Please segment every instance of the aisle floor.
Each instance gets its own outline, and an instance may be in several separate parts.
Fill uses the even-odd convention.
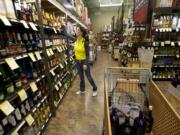
[[[104,70],[109,66],[117,66],[117,60],[116,62],[112,60],[110,55],[106,52],[100,52],[99,51],[98,56],[96,63],[91,67],[91,72],[94,79],[97,85],[98,89],[98,96],[96,97],[92,97],[92,89],[89,83],[86,78],[86,91],[85,95],[76,95],[76,91],[80,90],[79,89],[79,76],[77,76],[62,102],[56,112],[56,116],[52,118],[51,119],[46,129],[43,134],[46,135],[102,135],[103,121],[103,117],[104,109],[103,111],[104,102],[103,95],[104,81],[103,83],[104,75]]]

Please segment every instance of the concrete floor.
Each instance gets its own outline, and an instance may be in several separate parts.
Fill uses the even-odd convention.
[[[79,90],[79,77],[76,78],[72,86],[67,93],[63,101],[59,107],[56,112],[56,117],[51,118],[51,119],[48,125],[43,134],[46,135],[102,135],[103,119],[103,114],[104,112],[103,107],[104,103],[103,99],[104,81],[103,83],[104,75],[104,70],[109,66],[117,66],[118,62],[117,61],[113,61],[108,53],[103,52],[99,52],[98,54],[98,58],[95,64],[92,66],[91,71],[93,77],[98,88],[98,96],[96,97],[92,97],[92,89],[87,80],[86,81],[86,91],[85,95],[76,95],[76,93],[75,92]]]

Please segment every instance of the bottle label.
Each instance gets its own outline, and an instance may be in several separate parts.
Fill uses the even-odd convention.
[[[20,3],[17,3],[16,1],[15,6],[16,10],[19,10],[20,12],[21,8]]]

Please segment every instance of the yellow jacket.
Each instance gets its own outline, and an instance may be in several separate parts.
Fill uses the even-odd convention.
[[[74,49],[75,55],[76,60],[86,60],[86,52],[85,43],[85,39],[82,37],[81,37],[77,39],[75,43]]]

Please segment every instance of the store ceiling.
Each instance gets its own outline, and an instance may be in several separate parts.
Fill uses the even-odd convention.
[[[125,6],[131,6],[133,4],[133,0],[83,0],[84,1],[86,6],[91,10],[99,8],[103,10],[114,10],[112,9],[117,10],[118,7],[100,7],[100,4],[111,4],[109,3],[115,4],[119,4],[123,1],[124,1]]]

